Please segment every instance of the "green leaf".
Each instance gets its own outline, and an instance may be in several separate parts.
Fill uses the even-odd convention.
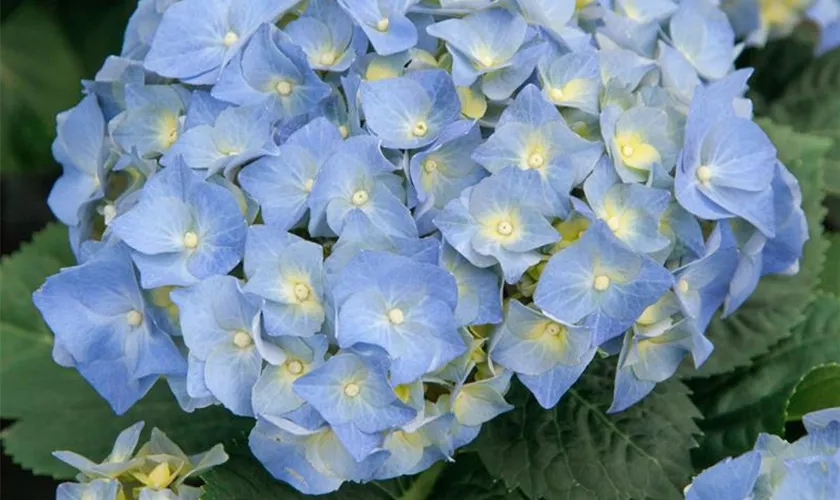
[[[729,374],[702,380],[693,381],[689,384],[694,392],[693,399],[705,417],[700,426],[704,433],[700,448],[695,452],[696,466],[705,467],[727,456],[738,455],[752,448],[759,432],[780,434],[783,430],[786,403],[797,382],[814,367],[826,363],[840,361],[840,298],[819,294],[807,311],[806,320],[796,327],[792,335],[755,360],[752,365]]]
[[[54,132],[55,117],[57,113],[74,105],[81,97],[81,86],[79,82],[83,75],[80,62],[70,47],[59,26],[44,8],[33,2],[26,2],[5,19],[0,30],[0,91],[3,97],[0,107],[0,119],[3,125],[0,135],[0,159],[4,172],[30,172],[34,169],[56,168],[50,154],[50,145]]]
[[[826,255],[826,262],[821,277],[820,287],[822,291],[832,294],[840,298],[840,233],[830,233],[826,236],[829,242],[829,248]]]
[[[821,56],[806,67],[797,78],[786,87],[784,93],[774,105],[771,113],[774,118],[782,115],[795,118],[798,123],[803,125],[802,130],[814,131],[840,128],[840,116],[820,112],[820,107],[829,101],[835,101],[839,98],[837,90],[840,86],[840,49],[836,49]]]
[[[527,497],[517,488],[509,492],[505,487],[504,481],[492,477],[486,470],[477,453],[469,452],[456,455],[454,463],[447,464],[443,469],[431,493],[427,498],[431,500],[436,499],[481,500],[523,500]]]
[[[758,122],[777,146],[780,159],[798,179],[802,192],[804,210],[808,220],[810,239],[805,245],[799,273],[794,276],[764,276],[754,293],[735,314],[725,320],[715,315],[707,331],[708,336],[715,346],[715,350],[699,371],[683,370],[682,374],[687,377],[703,377],[724,373],[749,364],[751,359],[768,351],[770,347],[789,335],[793,327],[803,319],[803,312],[812,298],[812,291],[817,287],[824,263],[827,244],[823,235],[822,222],[825,212],[822,205],[823,195],[822,188],[823,168],[822,157],[831,145],[827,139],[796,132],[787,126],[777,124],[763,118]]]
[[[31,293],[51,274],[74,263],[69,247],[66,227],[51,225],[15,254],[4,259],[0,265],[0,318],[0,392],[3,398],[0,414],[4,418],[18,420],[0,435],[6,451],[14,461],[36,473],[61,478],[74,477],[75,471],[52,457],[50,452],[60,449],[72,450],[94,459],[102,459],[107,455],[118,432],[139,420],[147,421],[147,432],[154,426],[159,427],[188,452],[202,451],[219,442],[225,442],[236,436],[242,436],[253,420],[239,418],[218,407],[200,410],[190,414],[182,411],[162,381],[145,398],[123,416],[116,416],[101,397],[89,386],[75,370],[59,366],[51,359],[52,335],[31,302]]]
[[[510,489],[518,488],[529,498],[619,499],[658,498],[681,498],[681,491],[693,473],[689,450],[696,446],[695,437],[699,430],[694,421],[700,415],[688,396],[688,390],[680,381],[673,379],[658,385],[650,395],[628,410],[614,415],[604,414],[611,403],[615,360],[599,360],[590,365],[585,374],[553,410],[545,410],[517,383],[508,398],[517,408],[485,424],[474,446],[491,475],[502,479]]]
[[[803,416],[811,412],[827,408],[840,407],[840,363],[830,363],[813,369],[799,381],[787,402],[785,414],[785,421],[794,421],[801,420]]]

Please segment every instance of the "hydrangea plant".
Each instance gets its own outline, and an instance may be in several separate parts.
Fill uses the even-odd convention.
[[[77,370],[118,414],[129,410],[163,377],[185,412],[214,405],[253,421],[249,448],[272,476],[309,495],[334,491],[347,481],[361,483],[419,473],[473,441],[484,424],[513,407],[505,398],[514,375],[546,410],[555,406],[595,358],[612,356],[616,367],[611,413],[628,409],[673,375],[686,357],[699,368],[715,348],[705,332],[715,312],[735,313],[767,274],[795,274],[809,234],[797,180],[779,159],[777,149],[752,117],[752,102],[744,96],[751,71],[733,69],[741,48],[786,33],[807,8],[787,2],[627,1],[471,0],[141,0],[130,22],[121,55],[110,57],[77,106],[59,115],[53,153],[64,169],[48,200],[53,212],[68,228],[77,264],[48,278],[32,299],[55,335],[54,361]],[[110,475],[116,463],[135,469],[123,448],[85,487],[105,499],[117,488]],[[133,476],[160,489],[161,465]],[[191,498],[177,487],[169,498]]]

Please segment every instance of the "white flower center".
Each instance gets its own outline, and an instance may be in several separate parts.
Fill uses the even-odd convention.
[[[390,323],[397,325],[399,325],[403,323],[405,319],[404,314],[402,310],[398,308],[394,308],[389,310],[387,316]]]
[[[423,121],[419,121],[413,126],[412,134],[417,137],[423,137],[427,134],[428,130],[427,124]]]
[[[564,99],[564,93],[562,89],[560,88],[552,88],[549,92],[549,94],[552,100],[556,101],[560,101]]]
[[[228,31],[224,36],[223,41],[224,45],[229,47],[234,44],[239,40],[239,38],[238,34],[232,31]]]
[[[366,190],[360,189],[353,193],[351,199],[351,203],[356,206],[360,206],[365,204],[369,200],[369,196]]]
[[[600,275],[595,277],[593,281],[593,286],[595,290],[600,291],[604,291],[609,288],[610,284],[610,278],[605,275]]]
[[[689,283],[684,279],[680,279],[677,284],[677,288],[680,293],[684,293],[688,292],[689,288]]]
[[[300,375],[303,371],[303,365],[300,361],[294,360],[287,364],[287,368],[290,373],[294,375]]]
[[[358,396],[360,392],[360,388],[358,384],[350,382],[344,386],[344,392],[346,396],[350,397],[354,397]]]
[[[629,145],[626,145],[621,148],[621,152],[623,156],[628,157],[634,156],[633,155],[635,151],[633,147]]]
[[[306,179],[303,184],[304,191],[308,193],[312,190],[314,184],[314,180],[310,178],[311,179]]]
[[[275,88],[277,93],[282,96],[289,96],[292,92],[293,88],[292,83],[286,80],[281,80],[276,84]]]
[[[510,236],[513,232],[514,228],[510,221],[502,221],[497,224],[496,230],[499,235],[506,236]]]
[[[562,330],[562,328],[559,324],[555,323],[552,322],[546,326],[544,330],[544,334],[550,335],[552,336],[556,336],[560,334]]]
[[[532,168],[538,168],[542,167],[545,163],[545,158],[542,154],[538,153],[534,153],[529,156],[528,161],[528,165]]]
[[[613,216],[608,219],[607,223],[610,229],[614,232],[619,230],[621,226],[621,222],[619,217],[617,216]]]
[[[389,19],[384,17],[380,19],[376,23],[375,27],[378,31],[383,32],[387,31],[389,29],[390,23]]]
[[[137,327],[141,325],[143,321],[143,314],[139,311],[135,309],[131,309],[125,316],[126,322],[129,326],[133,327]]]
[[[336,55],[331,52],[328,52],[319,54],[319,61],[321,65],[328,66],[334,64],[336,60]]]
[[[349,130],[347,126],[346,125],[342,125],[340,126],[339,127],[339,132],[342,138],[347,138],[349,135]]]
[[[423,164],[423,168],[424,170],[427,174],[431,174],[432,172],[436,171],[438,166],[436,161],[431,159],[427,159]]]
[[[184,234],[183,239],[183,243],[185,247],[190,250],[195,249],[198,245],[198,237],[196,233],[192,231],[189,231]]]
[[[240,330],[235,333],[233,339],[233,343],[240,349],[248,347],[252,344],[252,338],[247,332]]]
[[[706,184],[711,180],[713,174],[711,168],[707,166],[700,166],[696,171],[696,177],[701,183]]]

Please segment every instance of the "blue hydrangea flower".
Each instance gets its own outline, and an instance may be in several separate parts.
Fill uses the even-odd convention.
[[[530,23],[540,26],[549,30],[556,36],[566,33],[568,27],[566,26],[572,18],[575,12],[576,6],[575,2],[564,0],[559,1],[553,0],[516,0],[516,4],[524,18]]]
[[[269,364],[263,370],[252,391],[252,404],[255,415],[259,418],[273,417],[281,418],[302,407],[306,402],[293,391],[293,384],[300,377],[316,369],[323,364],[328,345],[326,336],[320,335],[307,338],[281,337],[274,339],[263,339],[259,342],[273,343],[281,352],[274,352],[270,349],[264,349],[263,356]]]
[[[433,221],[447,241],[475,266],[485,268],[500,263],[506,281],[512,284],[517,282],[526,269],[538,263],[542,258],[536,250],[557,241],[560,237],[543,214],[542,197],[534,195],[542,192],[541,180],[536,172],[509,168],[479,182],[475,187],[465,190],[459,198],[451,201]]]
[[[659,221],[659,232],[668,239],[668,246],[650,256],[660,263],[669,260],[677,260],[683,257],[698,258],[703,254],[705,245],[701,227],[697,219],[682,207],[673,196],[674,179],[661,168],[655,167],[651,174],[647,185],[654,188],[666,190],[670,193],[670,201]]]
[[[350,138],[339,145],[321,169],[309,198],[310,215],[309,230],[311,235],[340,234],[349,213],[361,212],[377,227],[389,235],[417,237],[417,228],[403,201],[405,194],[401,178],[392,173],[398,169],[384,157],[377,142],[372,136]],[[325,224],[329,230],[322,229]]]
[[[669,240],[660,233],[659,226],[671,197],[668,191],[633,183],[623,184],[608,161],[600,161],[593,174],[583,183],[586,199],[594,216],[604,221],[616,237],[636,252],[650,254],[661,250],[669,245]]]
[[[114,140],[123,150],[132,151],[144,158],[150,158],[159,156],[166,152],[177,139],[182,131],[183,116],[185,115],[189,95],[184,89],[174,86],[147,86],[127,85],[125,89],[125,114],[116,120],[111,135]]]
[[[445,126],[457,120],[460,115],[460,106],[457,93],[451,79],[443,70],[426,70],[407,73],[404,77],[363,82],[360,91],[361,105],[368,127],[377,137],[381,138],[385,147],[405,149],[417,148],[433,143]]]
[[[803,245],[809,238],[807,223],[802,206],[802,195],[797,180],[781,163],[777,163],[775,176],[771,184],[773,191],[775,222],[775,236],[767,241],[762,251],[762,274],[793,274],[799,271],[799,259],[802,254]]]
[[[670,20],[669,29],[673,45],[697,71],[700,76],[707,79],[716,80],[726,75],[732,67],[734,57],[738,54],[735,50],[735,33],[725,14],[711,3],[699,1],[681,2],[679,8]]]
[[[106,479],[97,479],[86,483],[63,483],[58,486],[56,492],[56,500],[76,500],[80,498],[98,500],[118,500],[121,492],[121,485],[118,480]]]
[[[181,163],[167,168],[156,174],[147,182],[136,205],[113,220],[110,226],[114,233],[132,249],[132,256],[141,272],[143,287],[150,288],[168,285],[189,285],[209,276],[228,273],[241,260],[244,247],[246,229],[245,220],[235,199],[225,188],[203,181],[191,170]]]
[[[408,257],[418,262],[433,264],[438,264],[440,252],[440,241],[434,237],[417,238],[389,235],[372,224],[368,218],[360,213],[350,213],[347,218],[340,237],[334,246],[329,256],[325,261],[325,268],[328,274],[334,274],[340,271],[351,259],[364,250],[387,252]]]
[[[60,345],[80,373],[109,403],[116,413],[121,414],[146,394],[160,375],[180,375],[186,372],[186,363],[168,332],[161,327],[166,324],[165,313],[148,302],[138,283],[136,272],[127,251],[120,245],[113,245],[99,251],[84,264],[69,268],[51,277],[33,295],[33,301],[56,336],[56,345]]]
[[[552,408],[579,377],[594,356],[596,349],[592,342],[592,332],[587,328],[561,324],[512,298],[508,303],[505,321],[494,330],[490,357],[495,363],[515,372],[522,383],[533,393],[540,405],[546,408]]]
[[[210,393],[235,414],[239,415],[252,416],[251,392],[261,372],[262,358],[255,344],[255,338],[261,335],[260,316],[261,301],[245,294],[236,278],[231,276],[213,276],[187,288],[175,290],[171,294],[172,301],[178,306],[180,313],[179,318],[184,341],[189,349],[191,357],[203,364],[203,381]]]
[[[418,206],[415,210],[415,217],[419,219],[418,224],[425,219],[433,218],[447,203],[458,197],[463,190],[475,184],[489,174],[471,158],[471,153],[482,141],[479,127],[473,122],[460,120],[444,128],[436,140],[427,148],[418,152],[410,158],[409,175],[417,196]]]
[[[243,289],[264,299],[263,314],[267,333],[271,335],[286,335],[306,337],[319,331],[324,320],[323,293],[323,254],[320,246],[272,226],[254,225],[249,228],[245,251],[244,269],[248,280]]]
[[[472,13],[460,19],[449,19],[433,24],[426,29],[429,34],[446,42],[447,49],[453,58],[452,77],[457,86],[470,86],[480,77],[482,92],[491,99],[498,100],[509,98],[514,90],[527,80],[533,72],[538,59],[542,55],[544,47],[535,37],[535,33],[529,32],[527,23],[522,16],[501,8],[493,8]]]
[[[735,238],[727,223],[718,223],[708,238],[704,255],[674,271],[676,284],[674,290],[682,308],[684,314],[694,322],[694,327],[701,332],[705,330],[714,312],[722,305],[729,290],[729,285],[735,273],[738,260]]]
[[[540,60],[538,68],[543,91],[547,99],[557,106],[574,108],[592,114],[598,114],[600,106],[601,77],[597,53],[593,51],[568,53],[554,58],[546,57]]]
[[[270,113],[262,106],[254,106],[230,107],[220,112],[213,124],[202,124],[188,129],[171,145],[166,153],[161,159],[161,164],[170,167],[182,160],[190,168],[198,170],[208,177],[219,172],[230,174],[231,170],[262,156],[277,154],[272,135],[273,120]]]
[[[750,497],[759,473],[762,460],[759,452],[749,452],[735,459],[729,458],[704,471],[695,478],[691,485],[686,488],[685,495],[686,500],[705,500],[709,499],[728,500],[739,500]]]
[[[389,55],[404,51],[415,46],[418,41],[417,29],[414,24],[406,15],[409,8],[420,0],[338,0],[340,4],[356,22],[366,34],[376,52],[381,55]]]
[[[297,226],[302,220],[308,209],[308,199],[321,168],[341,141],[339,130],[325,118],[317,118],[295,132],[279,147],[277,156],[266,156],[251,163],[240,171],[238,179],[243,188],[260,204],[263,219],[268,223],[285,230]]]
[[[608,9],[604,9],[602,17],[603,26],[599,27],[595,35],[598,44],[603,47],[617,47],[629,50],[643,57],[651,57],[655,46],[659,27],[655,19],[655,10],[649,9],[670,3],[662,2],[650,2],[638,10],[639,2],[635,5],[631,2],[622,2],[635,17],[630,17]],[[654,17],[654,20],[644,20],[649,17]],[[674,8],[673,3],[669,7]]]
[[[440,266],[447,270],[455,279],[458,290],[458,298],[455,314],[456,323],[461,326],[499,323],[502,319],[502,282],[501,277],[495,267],[482,269],[475,266],[462,256],[450,245],[444,244],[441,254]]]
[[[163,16],[164,11],[178,0],[139,0],[137,8],[129,19],[126,28],[121,51],[121,56],[127,58],[141,61],[146,57]]]
[[[453,455],[453,449],[449,432],[454,416],[450,413],[433,415],[423,419],[417,424],[404,429],[393,431],[386,436],[383,442],[383,448],[390,453],[388,458],[377,472],[375,477],[380,480],[406,475],[411,475],[425,470],[437,461],[448,459]]]
[[[272,419],[260,419],[248,438],[250,449],[263,465],[274,477],[290,484],[303,493],[315,495],[327,493],[338,489],[344,481],[368,482],[387,457],[387,452],[383,451],[376,452],[358,462],[348,451],[331,428],[326,425],[312,431],[290,423]]]
[[[553,317],[567,324],[581,324],[592,329],[594,333],[595,343],[599,344],[620,334],[631,326],[646,307],[656,302],[659,298],[673,283],[673,278],[667,270],[649,258],[638,254],[622,244],[612,233],[606,223],[597,220],[590,226],[579,240],[551,257],[540,278],[533,298],[538,307]]]
[[[511,105],[505,109],[498,122],[494,132],[487,141],[474,150],[473,158],[492,173],[497,173],[508,167],[537,171],[541,181],[543,197],[549,214],[563,216],[568,214],[569,194],[573,186],[586,177],[602,154],[602,146],[582,139],[570,129],[554,105],[546,100],[536,86],[530,85],[522,90]]]
[[[214,84],[221,70],[248,40],[261,24],[274,22],[286,11],[296,4],[296,0],[259,0],[244,2],[229,0],[184,0],[175,3],[165,11],[144,63],[146,68],[165,77],[180,79],[186,83],[198,85]]]
[[[365,53],[366,41],[362,30],[356,26],[338,4],[330,0],[315,0],[309,2],[303,16],[289,23],[283,28],[294,43],[300,46],[305,53],[311,68],[319,70],[341,72],[346,71],[356,59],[358,53]]]
[[[64,172],[54,185],[47,201],[50,208],[59,220],[70,226],[76,226],[80,220],[80,211],[85,203],[102,197],[105,174],[105,164],[109,154],[105,141],[106,125],[95,95],[89,95],[73,108],[57,116],[57,135],[52,145],[52,154],[62,166]]]
[[[702,218],[716,220],[736,216],[744,218],[770,238],[775,234],[772,181],[775,173],[776,149],[759,126],[749,119],[737,116],[729,97],[715,92],[715,86],[696,89],[686,125],[685,143],[676,171],[675,195],[685,209]]]
[[[221,74],[218,83],[212,88],[213,97],[240,105],[251,105],[262,104],[272,110],[276,117],[292,117],[312,110],[331,93],[330,87],[320,80],[308,63],[306,55],[300,47],[289,41],[288,36],[272,25],[264,24],[257,31],[241,52],[233,58]]]
[[[669,170],[674,164],[678,149],[672,132],[669,128],[669,115],[661,108],[637,106],[624,111],[612,104],[603,110],[600,120],[601,131],[616,170],[624,182],[646,182],[654,165],[661,165]]]
[[[503,413],[512,410],[513,406],[506,402],[503,395],[507,392],[512,374],[509,370],[499,370],[495,376],[467,383],[460,383],[452,393],[449,402],[456,421],[462,426],[475,429],[477,435],[478,427]]]
[[[331,426],[339,439],[356,461],[362,461],[381,447],[382,438],[378,433],[387,429],[402,426],[416,417],[416,411],[402,403],[397,397],[389,384],[386,372],[378,361],[372,361],[352,352],[343,352],[333,356],[318,368],[299,378],[293,383],[293,390],[316,409]]]
[[[390,380],[395,385],[414,381],[426,373],[436,370],[463,353],[466,347],[457,331],[454,312],[458,298],[455,278],[437,266],[413,261],[405,257],[379,252],[362,252],[350,261],[336,278],[333,291],[337,312],[337,339],[340,346],[346,348],[361,343],[379,346],[386,351],[391,359]]]

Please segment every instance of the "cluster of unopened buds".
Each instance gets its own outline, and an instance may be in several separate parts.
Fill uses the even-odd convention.
[[[68,226],[79,264],[49,278],[33,299],[55,334],[55,361],[78,370],[119,414],[129,409],[162,376],[185,411],[216,404],[256,420],[250,449],[274,476],[307,493],[327,493],[347,481],[361,482],[418,473],[477,437],[482,424],[511,408],[504,398],[514,374],[546,409],[554,406],[595,357],[618,354],[613,411],[626,409],[674,374],[686,355],[700,366],[714,349],[704,333],[715,311],[735,312],[766,273],[795,273],[807,232],[797,181],[778,160],[774,146],[751,117],[751,104],[743,96],[750,70],[732,70],[744,34],[712,0],[617,0],[614,5],[566,0],[237,0],[141,0],[129,24],[122,56],[109,58],[79,105],[59,116],[54,153],[65,169],[48,200],[57,217]]]
[[[117,438],[110,454],[99,464],[71,451],[57,451],[52,454],[57,458],[80,471],[75,482],[66,482],[58,486],[55,500],[199,500],[203,488],[187,484],[198,479],[199,474],[226,462],[228,458],[221,443],[202,453],[188,456],[159,429],[154,428],[151,433],[150,440],[134,453],[144,424],[142,420],[122,431]]]

